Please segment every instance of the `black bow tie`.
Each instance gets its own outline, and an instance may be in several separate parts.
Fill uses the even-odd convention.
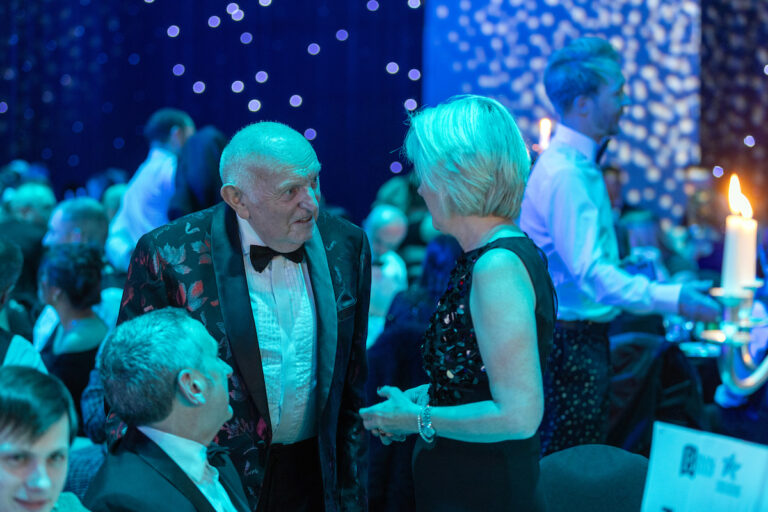
[[[250,258],[253,268],[260,273],[265,269],[274,256],[282,256],[296,263],[301,263],[304,259],[305,252],[303,245],[299,248],[291,252],[285,253],[279,252],[265,246],[251,245],[250,248]]]
[[[212,444],[207,447],[207,451],[206,455],[208,460],[211,465],[217,467],[221,467],[225,465],[225,460],[224,456],[228,456],[230,451],[228,448],[214,444]]]

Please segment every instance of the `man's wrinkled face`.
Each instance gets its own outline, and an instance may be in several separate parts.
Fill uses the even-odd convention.
[[[4,512],[47,512],[53,509],[66,480],[69,448],[69,420],[65,415],[45,432],[43,436],[34,441],[4,436],[0,437],[0,509]]]
[[[319,164],[315,159],[314,164],[307,167],[299,167],[295,165],[287,165],[275,170],[261,170],[253,172],[251,190],[243,190],[243,203],[248,213],[248,222],[267,246],[277,251],[288,252],[297,249],[312,237],[319,209]]]

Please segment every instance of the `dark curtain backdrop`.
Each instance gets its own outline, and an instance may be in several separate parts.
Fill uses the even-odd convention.
[[[702,0],[702,116],[701,124],[702,164],[708,167],[719,166],[727,172],[737,172],[742,180],[742,187],[762,221],[767,221],[768,206],[763,198],[767,181],[768,161],[768,3],[764,0]],[[724,194],[727,189],[727,182],[720,186]]]
[[[261,120],[277,120],[315,136],[312,142],[323,166],[322,191],[328,202],[346,207],[358,221],[365,216],[378,186],[392,175],[393,162],[403,162],[399,152],[406,129],[406,99],[420,104],[421,37],[424,10],[418,1],[329,1],[249,0],[238,3],[216,0],[7,0],[0,3],[0,164],[16,158],[42,162],[49,168],[57,193],[83,184],[89,176],[110,166],[133,172],[146,155],[147,146],[141,135],[143,124],[155,109],[168,105],[188,111],[199,127],[211,123],[230,135],[246,124]],[[296,94],[302,97],[300,107],[291,106],[289,99]],[[201,95],[192,91],[196,81],[206,84]],[[268,78],[263,84],[255,79],[258,71],[266,71]],[[220,19],[215,29],[208,25],[212,15]],[[173,68],[183,64],[183,74],[176,76]],[[308,50],[313,43],[320,47],[314,56]]]

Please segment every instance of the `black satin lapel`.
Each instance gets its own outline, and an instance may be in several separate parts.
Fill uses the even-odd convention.
[[[317,379],[318,401],[318,413],[322,412],[327,401],[334,371],[338,337],[337,332],[337,319],[336,302],[326,252],[318,229],[316,228],[312,237],[305,245],[309,271],[314,298],[317,318],[318,360]]]
[[[225,466],[218,468],[220,477],[219,480],[222,485],[229,496],[236,510],[243,512],[251,512],[247,502],[241,482],[234,467],[230,461]]]
[[[226,204],[222,204],[215,212],[212,224],[211,247],[213,264],[223,320],[232,353],[232,358],[259,413],[265,420],[271,439],[271,425],[262,364],[246,279],[241,246],[235,214]]]
[[[189,500],[196,510],[200,512],[217,512],[194,483],[174,461],[156,444],[139,431],[131,429],[122,442],[127,444],[126,449],[132,451],[153,468],[185,497]]]

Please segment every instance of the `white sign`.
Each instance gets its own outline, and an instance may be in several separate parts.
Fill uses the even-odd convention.
[[[649,466],[641,512],[768,512],[768,447],[723,436],[694,430],[657,421],[654,426]]]

